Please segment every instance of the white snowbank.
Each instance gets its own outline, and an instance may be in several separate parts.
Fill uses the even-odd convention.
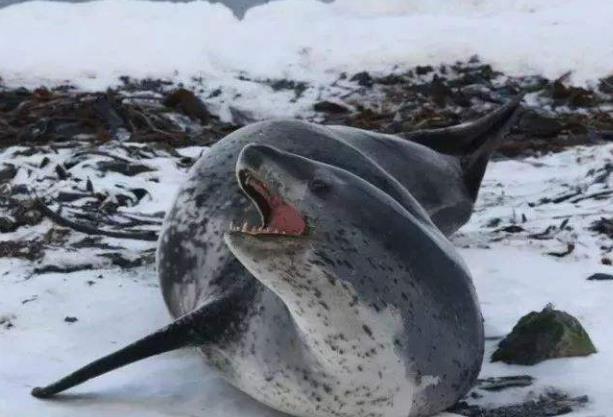
[[[192,77],[204,77],[206,92],[221,86],[242,94],[236,101],[253,100],[251,108],[262,105],[281,115],[292,97],[286,93],[273,94],[271,88],[236,79],[240,73],[254,79],[289,78],[307,81],[317,85],[329,85],[341,71],[390,71],[397,65],[402,68],[428,64],[452,63],[477,54],[485,61],[512,75],[540,74],[554,78],[572,69],[574,83],[586,83],[613,72],[613,2],[606,0],[482,0],[441,2],[432,0],[338,0],[330,4],[309,0],[285,0],[272,2],[249,10],[242,21],[237,20],[225,6],[199,1],[184,3],[148,2],[132,0],[107,0],[78,4],[46,2],[29,2],[0,9],[0,75],[6,84],[33,86],[69,82],[84,88],[103,88],[117,83],[119,76],[166,78],[189,82]]]

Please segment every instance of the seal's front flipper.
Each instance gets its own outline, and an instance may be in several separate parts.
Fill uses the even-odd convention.
[[[123,366],[158,354],[178,349],[186,346],[204,343],[208,332],[202,332],[202,321],[212,319],[219,314],[219,309],[215,302],[203,306],[179,318],[169,325],[117,351],[99,359],[47,386],[34,388],[31,393],[36,398],[48,398],[60,392],[93,378]]]

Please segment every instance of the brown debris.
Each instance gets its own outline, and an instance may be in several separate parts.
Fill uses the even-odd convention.
[[[0,258],[4,257],[19,258],[33,261],[42,258],[43,254],[43,247],[42,242],[33,240],[28,240],[26,241],[0,241]]]
[[[33,91],[23,89],[0,91],[0,147],[16,145],[30,145],[63,142],[77,139],[86,139],[94,143],[103,143],[112,139],[124,139],[127,135],[133,142],[163,142],[172,146],[207,145],[240,127],[221,122],[217,117],[211,115],[203,102],[190,91],[183,89],[176,90],[164,97],[150,96],[127,96],[118,90],[96,93],[87,93],[75,92],[68,89],[50,90],[41,88]],[[169,115],[173,112],[183,114],[192,120],[195,125],[187,129],[179,124]]]

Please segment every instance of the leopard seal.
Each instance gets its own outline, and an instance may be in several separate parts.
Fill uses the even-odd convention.
[[[453,263],[453,274],[459,275],[465,291],[470,277],[445,237],[468,220],[489,157],[516,116],[519,98],[477,121],[447,130],[414,132],[409,139],[338,126],[327,127],[298,121],[275,120],[250,125],[229,135],[210,148],[195,165],[167,215],[158,245],[157,264],[163,296],[175,321],[166,327],[84,367],[52,384],[32,391],[33,396],[46,398],[89,379],[138,360],[185,346],[197,346],[210,364],[239,388],[275,408],[299,415],[294,406],[307,398],[298,396],[296,386],[287,388],[296,395],[283,396],[283,404],[263,393],[261,384],[250,384],[252,377],[263,383],[273,381],[284,373],[298,374],[316,388],[312,398],[316,404],[333,387],[318,381],[320,354],[307,359],[301,342],[303,337],[287,304],[244,265],[230,249],[234,243],[224,241],[230,224],[264,224],[287,234],[300,233],[300,217],[291,205],[285,204],[284,190],[271,196],[262,185],[259,193],[244,193],[248,186],[236,171],[240,153],[259,145],[310,163],[347,174],[358,191],[372,186],[380,205],[392,204],[396,209],[386,211],[395,215],[400,206],[415,224],[428,248],[414,252],[440,266]],[[415,378],[397,389],[405,393],[420,391],[420,396],[412,395],[411,415],[425,415],[456,399],[472,382],[478,370],[478,353],[461,338],[456,341],[460,350],[471,351],[470,360],[453,357],[454,366],[462,372],[462,381],[446,372],[420,365],[423,358],[434,364],[432,356],[438,347],[417,338],[411,340],[411,349],[421,354],[410,356],[403,369],[411,368]],[[386,309],[384,314],[390,320],[364,322],[363,332],[378,339],[381,330],[388,335],[392,321],[399,332],[408,312],[398,313],[393,301],[375,302],[370,309]],[[274,354],[286,357],[288,363],[295,359],[298,365],[272,374],[266,370],[275,362]],[[265,343],[244,343],[253,323],[258,321],[264,325],[257,330],[265,337]],[[410,310],[414,317],[435,316],[451,310],[418,307]],[[263,360],[238,364],[231,358],[264,355]],[[339,402],[336,414],[329,400],[322,415],[345,415]],[[387,401],[386,415],[396,415],[388,399],[394,389],[387,386],[388,401],[379,397],[379,405]],[[372,268],[384,270],[394,267],[371,257]],[[366,216],[355,196],[351,210],[357,216]],[[288,176],[296,187],[306,188],[301,176]],[[477,346],[483,344],[479,331],[474,329],[471,336]],[[368,401],[364,398],[355,401],[350,409],[355,412]],[[378,351],[372,347],[360,357],[364,360]],[[399,291],[405,303],[412,302],[407,291]],[[365,388],[356,386],[355,396],[367,395]],[[409,346],[409,341],[398,340],[397,350]],[[431,252],[449,261],[441,263]],[[452,281],[444,292],[455,288]],[[267,219],[262,207],[269,207]],[[445,131],[451,140],[445,144]],[[350,235],[343,238],[351,242],[354,237]],[[368,229],[370,224],[364,223],[359,226]],[[444,316],[452,322],[453,314]]]

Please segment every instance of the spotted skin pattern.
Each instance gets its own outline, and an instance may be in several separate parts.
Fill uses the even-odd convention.
[[[245,127],[212,146],[194,166],[165,221],[158,249],[158,268],[164,299],[175,318],[211,302],[228,306],[212,323],[200,323],[203,328],[212,326],[220,331],[199,347],[207,361],[235,386],[260,401],[288,414],[307,417],[406,417],[431,415],[452,405],[472,386],[480,368],[483,351],[482,319],[469,275],[460,258],[440,230],[450,234],[469,218],[473,202],[466,192],[459,160],[403,139],[340,127],[326,127],[295,121],[268,121]],[[245,164],[260,173],[307,216],[310,229],[306,237],[249,237],[228,231],[230,223],[260,223],[258,211],[238,186],[235,171],[240,154]],[[329,199],[314,199],[307,187],[316,173],[335,185]],[[442,211],[451,214],[437,218]]]

